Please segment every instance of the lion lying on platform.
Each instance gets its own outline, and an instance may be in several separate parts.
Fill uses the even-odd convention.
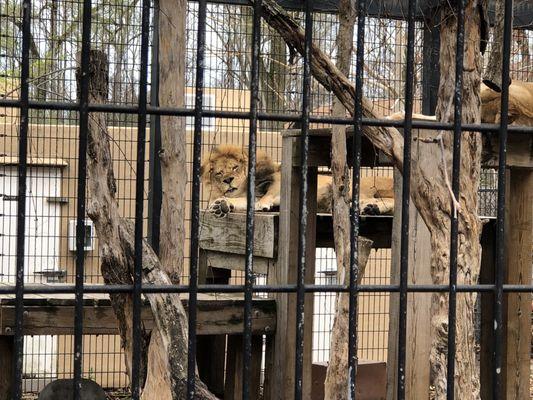
[[[509,119],[509,124],[524,126],[533,126],[533,83],[518,81],[513,81],[509,87],[509,109],[508,113]],[[481,122],[488,123],[499,124],[501,119],[501,93],[490,88],[486,85],[482,83],[480,92],[481,102]],[[435,116],[430,116],[419,114],[413,114],[413,119],[435,121]],[[386,117],[389,119],[396,120],[400,120],[404,119],[404,112],[398,112]]]
[[[204,187],[204,193],[208,195],[209,209],[216,217],[223,217],[233,211],[245,211],[247,204],[247,190],[248,178],[247,174],[248,156],[248,151],[236,145],[220,145],[212,150],[203,162],[201,168],[201,175]],[[258,150],[256,158],[255,193],[256,197],[255,210],[262,211],[268,211],[280,205],[280,183],[281,178],[280,165],[275,163],[265,152]],[[394,203],[393,178],[379,177],[362,177],[360,185],[360,207],[363,215],[392,214]],[[321,173],[318,177],[317,198],[318,213],[331,213],[332,189],[332,177]]]

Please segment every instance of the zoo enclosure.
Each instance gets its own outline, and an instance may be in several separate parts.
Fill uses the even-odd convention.
[[[39,93],[29,92],[31,82],[25,82],[22,78],[21,93],[21,100],[14,99],[10,99],[2,101],[2,105],[7,107],[8,110],[11,110],[11,107],[19,108],[21,111],[21,121],[26,121],[20,124],[21,128],[21,139],[24,139],[24,134],[27,130],[28,126],[24,127],[24,124],[29,124],[29,120],[25,117],[25,113],[29,113],[31,109],[33,113],[32,118],[36,118],[43,119],[50,118],[50,116],[57,112],[57,117],[54,117],[58,119],[60,118],[65,119],[64,116],[74,116],[75,112],[72,111],[77,109],[76,105],[72,103],[67,104],[58,96],[53,95],[50,97],[45,97],[43,101],[43,98],[33,97],[38,95]],[[122,115],[122,121],[124,124],[127,120],[130,125],[135,125],[135,119],[131,116],[138,112],[137,108],[133,106],[130,107],[129,105],[134,104],[136,99],[134,97],[136,94],[134,89],[124,96],[126,98],[130,97],[130,101],[123,102],[121,106],[116,108],[111,105],[104,109],[112,115]],[[207,112],[208,118],[216,118],[227,119],[231,116],[231,121],[236,121],[241,119],[245,119],[249,117],[246,113],[239,111],[233,111],[223,112],[217,113],[217,109]],[[29,62],[33,59],[30,55],[30,40],[28,36],[23,36],[21,41],[29,47],[24,48],[23,46],[21,65],[24,66],[24,65],[29,66]],[[277,120],[276,116],[273,117],[265,115],[274,113],[279,114],[284,112],[286,108],[284,104],[280,109],[277,109],[273,106],[268,110],[264,113],[259,115],[259,119],[262,123],[264,117],[266,121],[271,121],[272,119]],[[296,105],[293,109],[295,112],[289,116],[279,118],[280,121],[292,121],[296,120],[300,118],[297,111],[299,108],[298,101],[296,101]],[[176,115],[187,116],[192,117],[193,113],[190,109],[188,110],[182,109],[184,110],[174,110]],[[163,111],[159,110],[155,104],[151,104],[149,111],[152,115],[157,115]],[[317,118],[315,122],[332,122],[338,123],[338,120],[333,120],[326,118]],[[334,289],[333,287],[325,288],[317,287],[317,292],[327,292]],[[25,196],[18,196],[19,207],[25,204],[22,200]],[[19,270],[24,263],[20,264],[21,260],[21,254],[26,254],[23,252],[19,254],[18,262]],[[189,77],[191,85],[195,85],[193,75],[192,71]],[[485,285],[484,287],[472,288],[470,289],[486,290],[491,289]],[[298,97],[301,91],[296,89],[295,88],[293,97]],[[47,109],[52,109],[56,111],[49,112],[48,117],[43,110]],[[123,142],[134,142],[134,139],[130,138],[125,138]],[[25,24],[30,24],[30,19],[28,15],[27,18],[23,20]],[[22,68],[21,71],[27,73],[30,77],[30,70]],[[264,123],[267,128],[269,124],[274,125],[276,121],[272,122],[268,122]],[[309,111],[315,108],[314,104],[312,99],[310,103],[314,105],[309,107]],[[317,92],[320,93],[318,90],[315,92],[313,89],[313,99],[317,97],[316,93]],[[9,293],[11,289],[7,288],[4,290],[3,288],[3,293]],[[17,286],[20,290],[22,287],[22,282],[19,281]],[[204,120],[204,124],[208,126],[212,122]],[[249,37],[251,32],[248,27],[246,36]],[[90,285],[86,288],[89,293],[92,287]],[[360,292],[365,293],[365,288],[364,287],[360,289]],[[201,33],[204,28],[200,27],[201,28],[197,31]],[[13,50],[20,50],[20,48],[15,46]],[[194,64],[195,60],[193,57],[190,62]],[[529,288],[520,288],[523,290],[532,290]],[[132,177],[126,178],[125,176],[124,180],[125,182]],[[25,91],[28,96],[24,99],[24,95]],[[178,290],[189,290],[183,287]],[[320,100],[313,100],[319,104],[320,104]],[[157,189],[150,192],[153,193],[157,193]],[[218,5],[214,5],[210,7],[221,7]],[[248,286],[247,289],[250,289],[249,283],[251,282],[247,282]],[[380,11],[379,15],[384,15],[384,13]],[[134,198],[132,191],[129,196],[133,196],[131,197]],[[150,94],[154,96],[155,90]],[[423,89],[418,94],[423,94]],[[93,108],[89,107],[90,110],[97,110]],[[300,59],[300,67],[303,64]],[[414,63],[410,66],[414,69]],[[429,102],[430,101],[426,96],[426,101]],[[157,121],[153,121],[153,124],[157,124]],[[421,34],[418,37],[419,41],[421,38]],[[297,79],[293,81],[300,83]],[[342,122],[346,123],[349,121],[345,120]],[[29,28],[25,31],[29,33]],[[196,42],[193,38],[191,42]],[[87,46],[87,41],[83,43]],[[206,50],[199,49],[200,52]],[[194,67],[189,70],[194,71]],[[526,68],[526,73],[530,72]],[[399,85],[402,86],[401,79]],[[158,130],[154,128],[154,133]],[[275,144],[270,146],[274,148]],[[71,291],[72,287],[67,289]],[[256,290],[264,291],[258,288]],[[195,38],[194,34],[190,35]],[[66,77],[64,80],[69,81]],[[140,29],[140,25],[136,27]],[[112,103],[120,103],[116,101]],[[66,111],[58,111],[62,109]],[[75,121],[74,117],[71,121]],[[444,290],[444,288],[440,288],[440,290]],[[418,63],[419,66],[423,63]],[[301,76],[301,73],[296,75]],[[20,160],[21,160],[25,157],[21,157]],[[154,76],[153,71],[152,72],[152,76]],[[248,85],[251,84],[249,80]],[[318,14],[320,16],[324,14]],[[14,68],[13,71],[17,71]],[[71,92],[73,89],[71,86]],[[265,100],[266,103],[269,100]],[[158,118],[152,118],[156,120]],[[23,146],[19,149],[21,149],[25,146]],[[294,7],[297,9],[299,7]],[[156,158],[151,158],[154,160]],[[414,21],[411,23],[414,24]],[[209,80],[209,77],[206,79]],[[198,115],[197,118],[198,121]],[[194,264],[193,267],[194,270]]]

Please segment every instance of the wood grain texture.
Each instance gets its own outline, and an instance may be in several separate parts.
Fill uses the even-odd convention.
[[[60,298],[42,297],[25,299],[24,333],[28,335],[57,334],[73,334],[74,308],[74,298]],[[241,296],[198,294],[198,314],[197,331],[198,335],[229,334],[241,333],[243,329],[244,311],[244,300]],[[84,304],[84,318],[83,322],[84,334],[119,334],[118,322],[109,299],[103,297],[98,299],[87,299]],[[253,333],[273,334],[276,326],[276,306],[272,299],[255,298],[252,304],[252,329]],[[1,295],[0,312],[0,327],[2,334],[13,332],[15,311],[14,299],[8,299]],[[155,322],[149,304],[146,300],[142,310],[142,323],[145,330],[149,333],[154,327]],[[187,309],[187,296],[183,294],[182,299],[185,311]]]
[[[205,250],[210,250],[227,253],[240,254],[245,255],[246,231],[246,213],[231,213],[223,218],[218,218],[208,212],[201,212],[200,241],[200,247]],[[255,218],[254,243],[254,256],[269,258],[275,258],[277,255],[277,242],[276,237],[278,229],[278,218],[276,214],[270,213],[256,213]]]
[[[533,170],[527,170],[511,169],[509,173],[509,190],[506,197],[507,228],[506,241],[507,269],[506,283],[513,284],[527,285],[531,284],[532,268],[531,252],[533,247]],[[507,293],[506,318],[506,361],[504,371],[504,375],[506,379],[506,400],[512,400],[527,399],[530,395],[530,382],[531,316],[531,293]]]

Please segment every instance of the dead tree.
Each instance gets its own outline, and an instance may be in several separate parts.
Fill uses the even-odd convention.
[[[505,6],[505,0],[497,0],[494,2],[495,6],[495,21],[493,29],[493,34],[492,47],[487,65],[483,82],[492,89],[498,92],[501,92],[502,78],[503,50],[504,34]]]
[[[349,328],[349,307],[350,293],[341,293],[337,295],[336,304],[336,310],[330,343],[330,355],[325,382],[324,393],[325,399],[346,400],[350,398],[349,383],[350,375],[349,371],[348,344],[349,340],[348,336]],[[361,282],[370,253],[372,245],[372,241],[360,236],[358,250],[358,284]],[[345,269],[344,273],[338,275],[342,279],[337,282],[347,285],[349,281],[348,269]]]
[[[349,196],[350,180],[347,159],[346,127],[333,124],[331,142],[331,167],[333,179],[332,192],[332,210],[334,243],[337,265],[337,282],[345,284],[349,282],[350,260],[350,200]],[[344,399],[349,392],[349,385],[348,334],[349,294],[342,293],[337,296],[335,320],[332,329],[330,355],[325,384],[325,399]],[[356,17],[356,13],[353,0],[341,0],[339,4],[339,29],[336,40],[337,52],[337,66],[344,75],[349,74],[353,43],[354,26]],[[358,276],[360,281],[371,246],[365,246],[366,241],[361,243],[358,262]],[[344,117],[347,113],[344,105],[335,98],[332,107],[334,116]]]
[[[430,232],[432,253],[431,262],[433,280],[441,283],[449,268],[450,221],[455,212],[445,177],[450,171],[440,166],[440,175],[429,174],[414,159],[411,166],[411,197]],[[458,284],[475,283],[479,272],[480,256],[479,238],[481,226],[477,213],[477,189],[479,180],[481,147],[480,135],[475,132],[462,135],[462,147],[459,208]],[[456,398],[479,398],[479,375],[474,362],[473,296],[460,295],[457,304],[456,383],[455,388]],[[480,90],[480,14],[477,1],[467,0],[465,11],[465,61],[463,94],[463,122],[479,122]],[[314,43],[311,48],[311,73],[326,89],[332,92],[353,115],[355,107],[355,88],[349,80]],[[437,398],[442,399],[445,392],[447,345],[447,299],[439,295],[433,314],[432,324],[437,336],[431,359],[432,376],[437,386]],[[263,16],[268,24],[278,31],[290,48],[304,54],[304,32],[300,25],[272,0],[263,0]],[[377,148],[390,157],[395,166],[401,171],[403,167],[403,136],[394,128],[365,126],[364,134]],[[444,5],[444,22],[441,26],[441,70],[452,71],[455,58],[455,39],[457,23],[453,11]],[[440,100],[439,117],[449,121],[453,108],[448,106],[453,100],[454,81],[443,80],[439,93]],[[450,132],[443,132],[443,155],[450,165],[452,136]],[[370,102],[362,99],[363,117],[378,118]]]
[[[89,198],[87,212],[94,223],[99,241],[102,275],[106,284],[131,284],[134,264],[134,227],[132,222],[121,217],[116,197],[116,183],[114,175],[108,132],[104,113],[96,112],[90,115],[89,121],[87,158],[88,188]],[[178,294],[168,293],[144,294],[149,301],[156,325],[152,333],[152,339],[148,356],[148,367],[146,367],[146,356],[142,357],[141,372],[148,370],[147,382],[143,392],[143,399],[167,399],[180,400],[186,398],[187,366],[187,316]],[[90,54],[89,77],[89,103],[105,103],[108,90],[108,65],[107,56],[101,51],[93,50]],[[119,323],[119,330],[125,352],[128,372],[131,372],[132,298],[130,294],[110,295],[113,307]],[[164,285],[172,283],[167,273],[163,270],[161,262],[147,243],[143,242],[143,263],[142,278],[143,284],[157,284]],[[196,399],[216,399],[196,376]],[[145,332],[143,336],[143,349],[145,351],[148,337]],[[177,248],[183,243],[176,243]],[[159,340],[154,342],[154,335]]]

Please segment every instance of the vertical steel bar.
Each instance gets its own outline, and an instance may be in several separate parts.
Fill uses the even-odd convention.
[[[162,195],[161,166],[159,155],[161,148],[161,127],[159,115],[154,114],[150,116],[150,126],[149,185],[148,208],[148,240],[155,253],[159,255],[160,223]],[[153,30],[151,47],[152,51],[151,64],[150,93],[150,105],[157,107],[160,105],[158,99],[159,95],[159,12],[154,12],[152,19]],[[154,0],[153,5],[153,10],[159,10],[159,0]]]
[[[457,24],[456,47],[455,78],[454,105],[453,159],[452,164],[452,190],[456,199],[459,199],[460,176],[461,148],[462,124],[462,101],[463,79],[463,71],[465,38],[464,29],[465,0],[459,0],[457,3]],[[451,218],[450,261],[449,282],[448,331],[447,343],[448,347],[447,370],[447,399],[452,400],[454,399],[456,339],[457,275],[458,239],[458,216],[454,204],[450,204],[453,211]]]
[[[248,177],[247,200],[246,235],[245,267],[244,312],[244,335],[243,346],[244,346],[242,399],[246,400],[250,398],[251,369],[252,347],[252,306],[253,284],[253,257],[254,235],[255,188],[256,154],[257,118],[259,95],[259,71],[261,10],[262,4],[262,0],[255,0],[253,10],[252,44],[251,83],[250,116],[248,156]]]
[[[398,400],[405,400],[406,368],[406,347],[407,325],[407,294],[409,259],[409,235],[411,170],[411,157],[413,98],[414,64],[415,19],[416,4],[416,0],[409,0],[408,11],[408,34],[407,59],[405,87],[405,117],[403,133],[404,139],[404,150],[403,157],[404,161],[402,175],[402,198],[401,221],[400,266],[399,318],[398,357],[397,373],[398,377],[397,396]]]
[[[307,206],[308,180],[308,163],[309,129],[310,99],[311,76],[310,63],[312,43],[313,15],[314,0],[307,0],[305,3],[305,35],[303,65],[302,125],[301,142],[301,183],[299,197],[299,230],[298,259],[296,313],[296,344],[295,377],[295,399],[302,399],[303,390],[304,322],[305,290],[306,254],[306,242],[308,211]]]
[[[357,338],[358,326],[358,320],[357,316],[358,306],[358,287],[357,282],[359,273],[358,244],[360,217],[359,195],[360,189],[361,150],[362,134],[362,106],[364,67],[364,35],[366,21],[367,5],[366,0],[359,0],[357,14],[357,33],[355,103],[354,118],[354,138],[353,155],[352,198],[350,211],[351,215],[350,244],[350,267],[349,286],[350,290],[349,309],[349,341],[348,345],[349,381],[349,396],[352,400],[356,398],[356,373],[358,356],[357,353],[358,342]]]
[[[23,303],[24,283],[25,245],[26,199],[27,177],[27,157],[29,112],[29,53],[31,26],[31,0],[24,0],[22,6],[22,51],[21,74],[20,113],[20,126],[18,158],[17,219],[16,258],[16,289],[14,345],[13,360],[14,365],[13,372],[13,398],[17,400],[21,398],[22,392],[23,348],[24,344],[23,335],[23,317],[24,307]]]
[[[136,168],[135,224],[134,241],[134,263],[133,286],[133,318],[132,359],[132,379],[131,383],[132,399],[137,400],[140,395],[140,369],[142,332],[141,327],[141,307],[143,234],[144,190],[144,183],[147,113],[147,99],[149,40],[150,6],[150,0],[142,0],[141,35],[140,74],[139,78],[138,119],[137,153]]]
[[[89,99],[90,61],[91,39],[91,0],[84,0],[83,5],[82,34],[82,48],[79,68],[81,69],[79,108],[79,132],[78,155],[77,198],[76,247],[75,297],[74,355],[74,400],[81,400],[81,386],[83,343],[83,297],[84,275],[84,256],[86,204],[86,177],[89,113],[88,105]]]
[[[201,148],[202,140],[201,136],[202,124],[205,59],[206,16],[207,8],[206,0],[199,0],[198,5],[197,55],[196,68],[194,123],[193,164],[192,195],[191,220],[190,265],[189,299],[188,314],[189,312],[188,329],[188,364],[187,387],[187,399],[193,400],[195,396],[196,334],[197,308],[198,279],[199,223],[200,199],[200,178]]]
[[[506,269],[505,226],[506,156],[507,148],[509,97],[511,40],[512,36],[512,22],[513,0],[505,0],[503,50],[501,109],[501,115],[499,135],[499,156],[498,179],[496,250],[496,263],[494,306],[494,328],[493,381],[493,399],[499,399],[504,398],[504,386],[502,372],[504,360],[503,347],[504,334],[503,330],[504,326],[503,311],[504,304],[503,285],[505,279]]]

